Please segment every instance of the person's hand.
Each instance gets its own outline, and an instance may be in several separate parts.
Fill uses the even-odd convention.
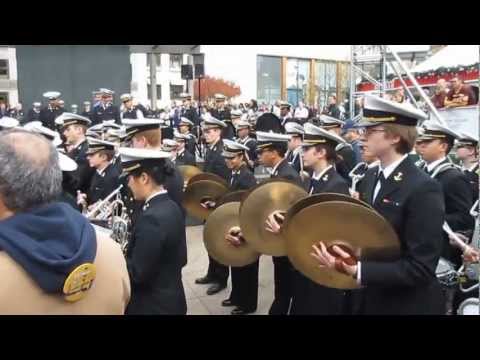
[[[462,256],[464,261],[470,263],[476,263],[480,262],[480,251],[472,247],[467,245],[464,251]]]
[[[205,201],[201,201],[200,204],[202,207],[208,210],[214,209],[217,203],[211,200],[203,200]]]
[[[275,211],[270,214],[265,222],[265,230],[272,233],[276,234],[280,234],[281,230],[285,216],[286,211],[282,211],[276,210],[278,211]]]
[[[225,235],[225,240],[235,247],[237,247],[241,246],[244,242],[243,235],[240,228],[241,227],[235,226],[228,231],[226,237]]]
[[[80,205],[86,207],[87,205],[87,200],[86,202],[87,196],[87,195],[78,190],[77,191],[77,205]]]
[[[351,197],[357,200],[360,200],[360,196],[359,192],[355,191],[352,191],[350,188],[349,190]]]
[[[463,248],[463,246],[461,245],[456,241],[454,239],[451,235],[448,235],[450,245],[454,246],[458,248]],[[459,233],[455,233],[456,236],[462,241],[466,244],[468,243],[469,239],[463,234]]]
[[[338,256],[333,256],[327,249],[323,242],[319,242],[318,244],[312,246],[314,252],[311,253],[311,256],[316,259],[319,264],[318,266],[321,268],[325,268],[333,270],[345,274],[355,277],[357,272],[357,268],[356,261],[352,259],[351,255],[344,251],[338,246],[334,245],[331,250]]]

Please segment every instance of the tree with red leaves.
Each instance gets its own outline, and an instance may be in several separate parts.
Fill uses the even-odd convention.
[[[233,97],[239,96],[241,93],[240,87],[233,82],[224,80],[225,79],[206,76],[200,80],[200,87],[201,85],[200,93],[201,97],[200,101],[206,101],[213,98],[215,94],[219,93],[225,95],[229,99]],[[194,90],[194,98],[198,100],[198,83],[199,79],[195,79],[193,88]]]

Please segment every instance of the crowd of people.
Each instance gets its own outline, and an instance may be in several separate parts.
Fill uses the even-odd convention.
[[[312,246],[312,256],[319,266],[351,276],[362,287],[358,290],[338,290],[315,283],[293,267],[287,256],[272,257],[274,268],[274,300],[269,311],[270,315],[369,314],[441,314],[454,312],[464,297],[460,291],[442,288],[436,277],[436,267],[441,256],[459,268],[464,261],[478,262],[480,254],[471,244],[475,223],[470,211],[478,197],[478,140],[475,134],[459,134],[446,127],[428,121],[425,113],[399,101],[368,95],[360,103],[362,117],[346,119],[334,96],[330,96],[328,106],[319,113],[301,103],[296,107],[280,99],[270,107],[253,100],[246,104],[229,104],[225,95],[217,94],[211,102],[194,103],[190,94],[181,94],[182,103],[155,115],[128,94],[120,95],[121,107],[114,104],[114,91],[99,88],[92,104],[86,103],[82,112],[66,112],[61,105],[60,92],[45,92],[48,104],[35,110],[37,117],[21,123],[11,115],[0,118],[0,216],[5,236],[0,237],[0,259],[11,273],[0,288],[12,301],[0,300],[0,313],[87,314],[187,314],[187,305],[182,280],[182,268],[187,264],[186,225],[187,214],[183,202],[184,180],[179,167],[183,165],[200,166],[203,171],[224,178],[231,191],[252,189],[258,182],[255,173],[258,168],[266,168],[271,178],[292,180],[311,195],[332,192],[361,199],[385,218],[395,231],[401,243],[400,258],[394,261],[342,261],[351,257],[336,246],[330,252],[322,242]],[[195,280],[198,285],[208,285],[207,296],[225,290],[229,276],[232,281],[232,290],[221,306],[234,307],[232,315],[251,314],[257,310],[259,261],[243,267],[227,267],[209,256],[209,265],[205,275]],[[129,239],[124,255],[119,247],[89,222],[98,205],[118,190],[129,219]],[[264,223],[268,232],[279,234],[282,229],[282,213],[273,213]],[[444,222],[465,241],[459,245],[441,230]],[[225,241],[241,247],[241,231],[226,234]],[[362,162],[365,168],[360,182],[352,189],[352,178]],[[458,167],[447,157],[454,150],[462,163]],[[207,199],[201,206],[213,209],[217,204]],[[454,102],[465,102],[465,96],[456,96]]]

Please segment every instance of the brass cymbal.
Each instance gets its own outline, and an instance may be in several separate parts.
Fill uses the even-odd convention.
[[[229,192],[222,197],[217,204],[217,207],[230,202],[237,202],[241,203],[246,196],[248,195],[248,191],[246,190],[239,190],[237,191]]]
[[[270,214],[275,210],[287,211],[295,202],[304,197],[308,196],[306,191],[292,182],[285,180],[277,179],[273,179],[265,182],[252,189],[242,203],[240,210],[240,220],[242,231],[245,237],[259,253],[276,256],[286,256],[286,241],[282,232],[279,234],[273,234],[265,230],[265,222]]]
[[[391,225],[379,214],[374,210],[353,202],[337,201],[329,201],[313,204],[297,209],[295,214],[285,219],[284,232],[288,256],[291,262],[296,269],[316,283],[329,287],[341,289],[353,289],[358,288],[356,280],[351,277],[332,270],[318,267],[318,262],[310,255],[313,251],[312,246],[322,240],[327,248],[335,244],[344,246],[358,260],[363,261],[368,260],[385,261],[392,260],[398,257],[400,249],[400,245],[397,235]]]
[[[205,220],[214,209],[206,209],[201,206],[201,200],[211,200],[217,202],[224,195],[228,192],[228,188],[223,184],[209,180],[200,180],[188,185],[185,190],[183,204],[188,214],[198,219]]]
[[[181,165],[177,167],[179,168],[178,169],[182,175],[185,183],[186,181],[188,184],[188,182],[192,177],[198,174],[202,173],[202,172],[198,167],[190,165]]]
[[[311,205],[331,201],[342,201],[357,204],[365,207],[369,209],[374,209],[367,203],[362,201],[346,195],[335,193],[321,193],[319,194],[314,194],[299,200],[293,205],[288,210],[285,218],[285,222],[299,211]]]
[[[260,254],[254,250],[250,244],[246,241],[243,245],[236,247],[229,243],[225,238],[228,231],[234,226],[239,227],[239,202],[228,202],[216,208],[210,215],[205,223],[203,235],[204,243],[207,251],[211,257],[220,263],[226,266],[231,266],[238,267],[247,265],[252,263],[258,259]]]
[[[199,173],[190,178],[187,185],[189,185],[197,181],[204,180],[208,180],[220,183],[228,187],[228,182],[227,184],[226,180],[215,174],[211,173]]]

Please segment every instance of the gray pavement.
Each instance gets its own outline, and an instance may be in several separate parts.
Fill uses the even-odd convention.
[[[183,282],[186,294],[187,302],[188,315],[229,315],[233,307],[222,307],[221,302],[229,296],[231,288],[231,283],[230,278],[226,289],[214,295],[208,296],[206,292],[209,285],[199,285],[194,283],[195,279],[205,275],[208,267],[208,257],[203,242],[203,226],[187,226],[187,235],[188,262],[183,271]],[[273,265],[271,256],[262,256],[260,260],[258,305],[256,315],[266,315],[273,300]]]

